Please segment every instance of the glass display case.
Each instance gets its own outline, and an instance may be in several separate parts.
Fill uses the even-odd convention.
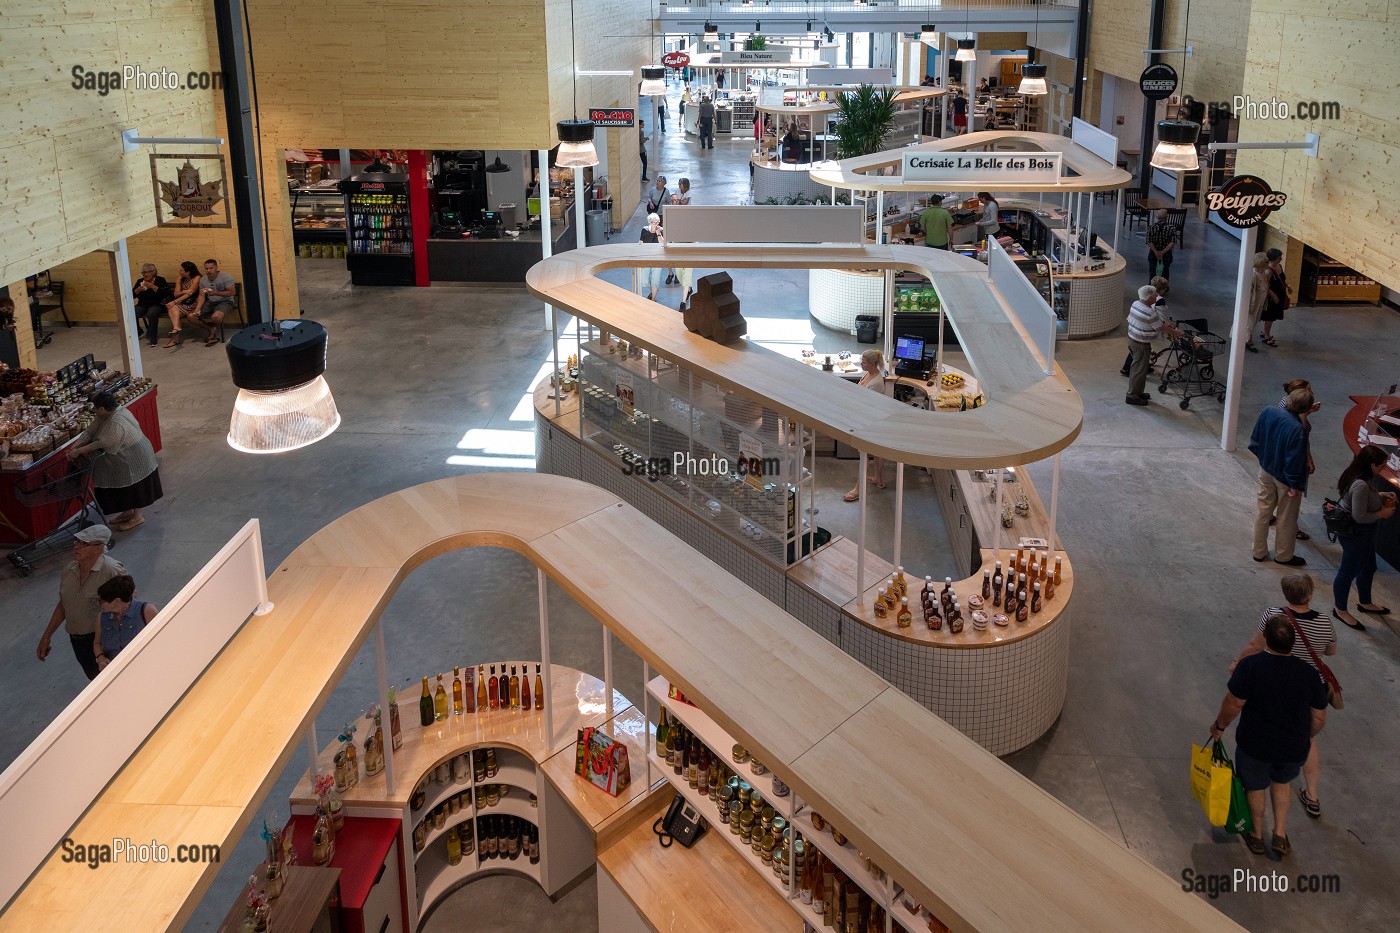
[[[797,539],[811,532],[814,442],[813,433],[747,396],[705,380],[687,368],[594,331],[581,343],[577,370],[582,438],[618,462],[619,470],[654,482],[667,496],[782,568],[802,554]]]
[[[293,238],[300,256],[312,259],[314,245],[322,245],[323,249],[314,258],[343,258],[347,241],[345,197],[339,191],[337,179],[324,179],[320,181],[290,188]],[[324,246],[339,247],[335,257],[324,257]]]

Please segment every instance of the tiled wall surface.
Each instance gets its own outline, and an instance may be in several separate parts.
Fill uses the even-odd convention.
[[[855,326],[855,316],[861,314],[873,314],[883,318],[884,284],[882,275],[824,269],[809,270],[809,303],[811,316],[823,326],[845,333],[853,333]]]
[[[824,196],[830,199],[830,188],[814,182],[807,171],[778,170],[755,166],[753,181],[754,190],[753,199],[755,204],[763,204],[767,199],[776,198],[781,202],[792,196],[800,195],[806,198]]]
[[[1067,326],[1067,336],[1071,338],[1087,338],[1113,332],[1126,317],[1126,309],[1123,305],[1123,274],[1095,278],[1078,278],[1071,280],[1071,300]]]

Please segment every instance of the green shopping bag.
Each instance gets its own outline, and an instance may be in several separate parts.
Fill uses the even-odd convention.
[[[1216,740],[1214,747],[1215,758],[1231,770],[1232,775],[1229,808],[1225,826],[1227,833],[1253,835],[1255,831],[1250,808],[1248,804],[1247,795],[1240,778],[1233,773],[1233,763],[1228,757],[1223,741]]]
[[[1201,805],[1212,826],[1224,826],[1229,819],[1232,787],[1235,780],[1231,763],[1217,754],[1217,750],[1223,752],[1223,745],[1217,741],[1212,745],[1200,746],[1192,744],[1190,771],[1192,793]]]

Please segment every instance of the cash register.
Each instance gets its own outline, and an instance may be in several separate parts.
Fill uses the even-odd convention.
[[[500,213],[493,211],[482,211],[477,229],[474,233],[475,238],[486,239],[499,239],[502,235]]]
[[[922,338],[908,335],[896,337],[894,351],[895,375],[921,379],[926,378],[929,367],[925,359],[926,341]]]

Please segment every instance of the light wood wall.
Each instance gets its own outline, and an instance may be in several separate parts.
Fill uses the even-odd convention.
[[[0,150],[0,262],[0,281],[11,281],[79,257],[118,238],[131,236],[154,224],[154,206],[147,152],[121,153],[120,131],[135,126],[145,135],[198,137],[215,135],[213,92],[202,91],[116,89],[105,96],[71,87],[73,65],[82,65],[86,70],[119,71],[123,64],[168,68],[180,74],[213,68],[205,26],[205,3],[195,0],[71,0],[58,4],[37,0],[5,0],[0,32],[5,93],[0,95],[0,126],[6,127]]]
[[[1340,120],[1241,120],[1240,141],[1300,141],[1309,130],[1320,135],[1319,157],[1312,160],[1297,152],[1240,151],[1239,169],[1259,176],[1290,196],[1284,208],[1270,216],[1273,227],[1318,249],[1392,289],[1400,289],[1400,237],[1395,220],[1396,191],[1400,189],[1400,111],[1395,102],[1395,89],[1400,80],[1396,49],[1400,39],[1400,1],[1340,2],[1320,5],[1292,0],[1254,0],[1244,91],[1255,100],[1306,101],[1337,101],[1342,111]]]

